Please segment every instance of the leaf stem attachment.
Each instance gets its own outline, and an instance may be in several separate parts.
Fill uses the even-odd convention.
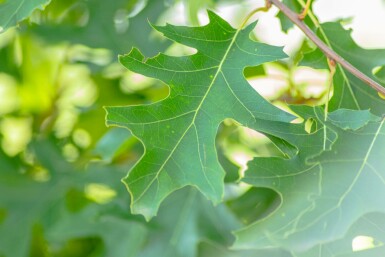
[[[247,15],[240,27],[240,29],[244,28],[244,27],[248,21],[252,16],[258,12],[266,12],[271,8],[271,4],[269,0],[266,0],[266,5],[264,7],[260,7],[253,10]]]

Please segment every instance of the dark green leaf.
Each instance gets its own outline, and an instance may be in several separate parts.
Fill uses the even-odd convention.
[[[170,87],[170,96],[163,101],[149,105],[122,107],[107,107],[107,121],[108,125],[116,125],[128,128],[141,140],[146,148],[145,154],[129,174],[125,180],[132,197],[132,212],[142,214],[148,219],[155,215],[160,204],[167,195],[180,188],[189,185],[195,186],[211,200],[217,203],[222,199],[224,172],[218,162],[215,146],[215,137],[220,123],[226,118],[231,118],[248,127],[257,128],[265,121],[290,121],[292,116],[271,105],[254,91],[243,77],[243,69],[247,66],[252,66],[286,57],[281,48],[270,46],[252,41],[249,35],[255,23],[242,30],[235,30],[225,21],[213,13],[209,12],[210,23],[203,27],[179,27],[170,25],[155,28],[170,39],[198,50],[193,56],[174,57],[161,54],[148,60],[135,48],[129,54],[120,57],[120,62],[132,71],[161,80]]]

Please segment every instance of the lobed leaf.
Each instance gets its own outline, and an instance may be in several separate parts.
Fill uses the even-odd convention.
[[[220,17],[209,11],[210,23],[202,27],[185,27],[169,25],[162,27],[154,26],[157,30],[172,40],[190,47],[197,49],[197,53],[190,56],[172,57],[161,53],[153,58],[145,59],[141,52],[135,48],[128,54],[120,57],[120,62],[132,71],[161,80],[170,87],[170,95],[162,101],[148,105],[113,107],[107,107],[107,124],[125,127],[131,130],[133,135],[139,138],[145,147],[145,154],[124,180],[132,197],[131,209],[133,213],[142,214],[148,219],[155,215],[160,204],[171,192],[188,185],[194,186],[216,204],[222,199],[224,172],[218,161],[215,146],[215,138],[218,127],[224,119],[231,118],[250,128],[257,129],[272,121],[289,122],[293,117],[271,105],[253,90],[244,78],[243,71],[245,67],[258,65],[286,57],[281,48],[258,43],[250,39],[249,34],[256,24],[254,23],[243,29],[236,30]]]
[[[277,134],[298,148],[298,155],[289,160],[278,158],[257,158],[248,164],[249,168],[243,180],[257,187],[265,187],[273,189],[281,195],[281,205],[269,216],[237,232],[237,247],[256,248],[275,247],[280,246],[298,253],[306,251],[320,243],[327,242],[342,238],[352,225],[362,216],[372,212],[385,212],[383,201],[385,194],[385,130],[384,121],[379,118],[374,118],[365,111],[359,111],[339,110],[329,115],[333,117],[348,117],[352,120],[358,120],[361,124],[345,121],[337,122],[328,120],[324,121],[323,113],[320,108],[300,107],[293,107],[294,111],[306,119],[314,119],[318,124],[316,132],[308,134],[303,128],[301,133],[300,125],[286,125],[289,127],[294,126],[291,133],[285,133],[290,129],[284,126]]]

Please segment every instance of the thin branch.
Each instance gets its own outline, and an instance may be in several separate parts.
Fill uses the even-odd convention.
[[[308,38],[330,59],[338,63],[348,71],[366,84],[374,89],[381,94],[385,94],[385,88],[365,74],[360,71],[334,51],[330,48],[310,29],[306,25],[300,18],[299,15],[278,0],[267,0],[273,4],[288,18],[301,29]]]

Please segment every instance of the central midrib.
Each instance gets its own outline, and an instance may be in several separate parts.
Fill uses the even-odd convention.
[[[222,71],[222,67],[230,51],[233,46],[238,35],[242,28],[238,28],[234,36],[229,45],[225,53],[211,82],[206,92],[201,101],[197,107],[195,111],[195,113],[191,122],[182,135],[162,165],[158,170],[155,175],[153,179],[149,182],[147,186],[143,191],[138,197],[137,199],[132,202],[132,204],[140,200],[147,191],[158,177],[160,173],[164,167],[168,162],[175,151],[187,133],[194,124],[200,109],[208,95],[211,89],[215,83],[218,76],[221,72]]]

